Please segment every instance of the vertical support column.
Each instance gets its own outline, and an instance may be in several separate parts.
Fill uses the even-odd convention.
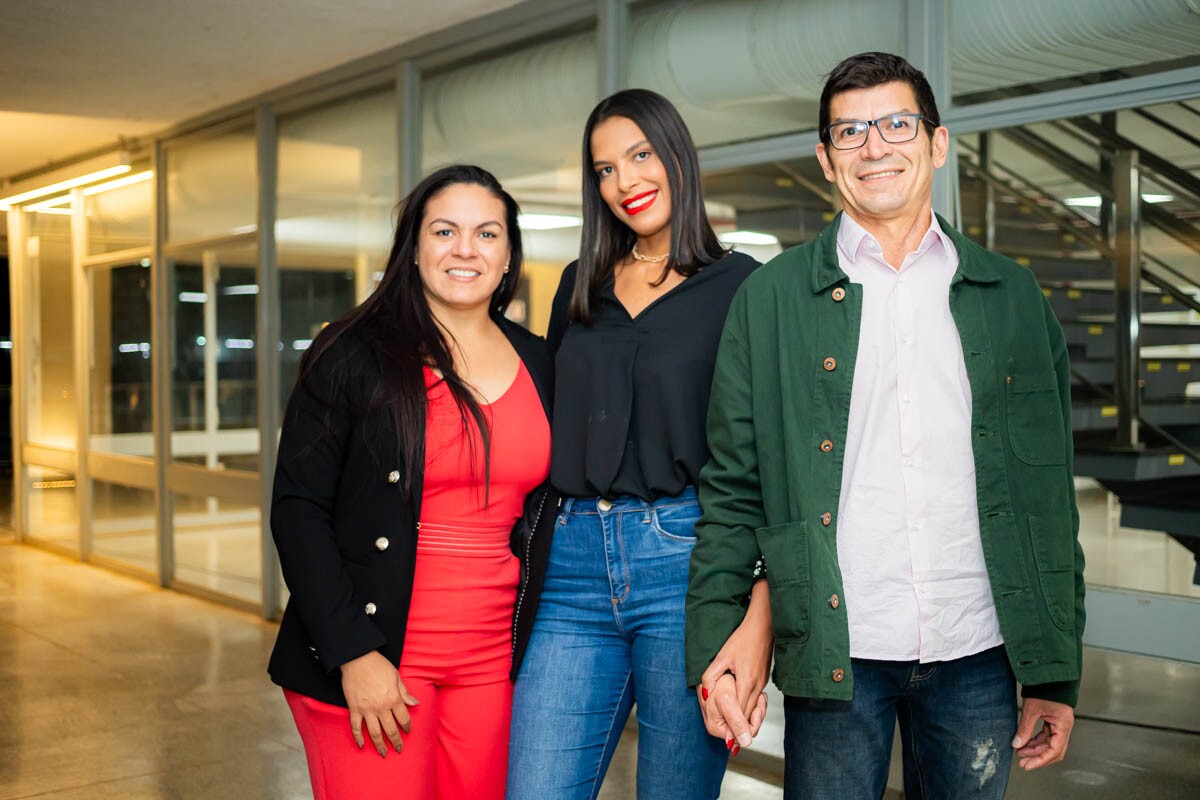
[[[264,618],[273,619],[279,615],[279,563],[270,530],[270,511],[281,413],[279,407],[281,328],[279,277],[275,231],[277,200],[278,148],[277,121],[272,109],[263,105],[258,108],[256,118],[257,137],[258,203],[257,225],[259,250],[256,281],[259,287],[256,304],[258,393],[257,397],[260,452],[260,493],[261,523],[260,527],[262,610]]]
[[[11,318],[11,372],[12,376],[11,399],[11,429],[13,476],[13,525],[19,542],[27,536],[26,507],[26,482],[24,476],[23,444],[25,439],[25,383],[27,372],[25,368],[25,354],[29,344],[25,323],[25,277],[28,262],[26,256],[26,213],[18,205],[8,209],[7,216]]]
[[[422,173],[422,148],[421,135],[423,118],[421,92],[421,70],[413,60],[405,60],[397,67],[396,84],[398,122],[398,197],[404,197],[420,180]]]
[[[996,226],[996,194],[994,186],[991,182],[984,182],[985,197],[984,218],[984,246],[989,250],[995,250]],[[993,160],[992,136],[990,132],[981,132],[979,136],[979,157],[980,167],[986,174],[991,175]]]
[[[940,114],[945,115],[951,104],[950,84],[949,29],[949,0],[906,0],[905,54],[910,63],[923,71],[930,83]],[[951,137],[946,164],[935,172],[933,182],[933,210],[949,221],[952,226],[960,228],[961,218],[957,159],[957,149]]]
[[[1111,200],[1102,196],[1099,208],[1099,224],[1103,238],[1110,248],[1115,246],[1116,224],[1116,215],[1115,200]],[[1101,178],[1107,185],[1112,186],[1115,178],[1113,158],[1111,152],[1103,147],[1099,147],[1099,158]],[[1101,125],[1116,134],[1117,118],[1116,112],[1106,112],[1101,115]]]
[[[74,362],[73,376],[75,387],[76,411],[76,467],[75,471],[77,512],[79,524],[79,551],[81,560],[88,561],[92,553],[92,493],[87,459],[90,441],[89,397],[91,354],[91,316],[88,279],[82,263],[86,253],[87,227],[84,196],[81,187],[71,190],[71,259]]]
[[[596,42],[597,52],[597,62],[598,98],[602,99],[626,87],[627,43],[629,39],[629,11],[628,0],[596,0],[597,34]]]
[[[1140,449],[1139,432],[1140,392],[1140,274],[1141,264],[1140,235],[1141,222],[1140,175],[1138,152],[1129,150],[1115,152],[1112,160],[1115,209],[1115,263],[1116,357],[1115,391],[1118,409],[1117,441],[1118,447]]]
[[[203,383],[204,399],[205,466],[210,469],[216,469],[218,465],[217,439],[220,427],[218,393],[218,366],[220,346],[217,333],[217,287],[219,279],[220,266],[216,251],[206,248],[201,256],[202,276],[202,291],[204,295],[203,316],[203,333],[205,340],[203,355],[204,369]],[[209,513],[216,511],[209,497]]]
[[[167,153],[162,141],[156,141],[154,147],[154,223],[152,237],[151,294],[151,315],[152,323],[151,344],[152,418],[156,478],[155,499],[157,526],[157,546],[158,584],[167,587],[173,579],[174,561],[173,516],[173,502],[167,482],[167,468],[172,457],[171,438],[172,419],[171,362],[173,348],[171,292],[172,278],[165,254],[165,246],[168,230],[167,179]]]

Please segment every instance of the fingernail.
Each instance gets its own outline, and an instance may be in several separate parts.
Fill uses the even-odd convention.
[[[744,732],[744,733],[738,736],[738,743],[742,746],[750,746],[752,742],[752,737],[748,732]]]
[[[1020,748],[1023,744],[1023,740],[1021,736],[1016,736],[1011,744],[1015,748]]]
[[[726,740],[726,744],[727,750],[731,750],[733,746],[734,743],[732,738],[730,738]]]
[[[739,754],[740,750],[740,746],[736,745],[734,745],[732,749],[731,754],[734,758],[735,757]]]
[[[703,700],[707,700],[709,697],[709,691],[705,688],[702,687],[701,695]]]

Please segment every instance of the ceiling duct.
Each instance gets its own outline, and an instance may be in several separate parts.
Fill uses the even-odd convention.
[[[904,5],[893,0],[727,0],[679,4],[636,14],[631,22],[629,84],[654,88],[674,98],[700,144],[747,139],[811,127],[824,76],[842,57],[865,50],[899,51],[903,47]],[[954,94],[971,93],[1012,85],[1191,56],[1200,52],[1200,16],[1190,0],[1004,0],[951,0],[951,36]],[[550,169],[576,157],[580,129],[594,102],[596,81],[595,36],[589,32],[526,48],[513,53],[430,76],[423,87],[425,167],[453,160],[478,160],[509,176]]]

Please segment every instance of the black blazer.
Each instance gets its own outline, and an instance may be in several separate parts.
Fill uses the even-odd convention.
[[[414,488],[418,507],[406,501],[399,484],[400,468],[394,426],[388,413],[364,413],[381,376],[379,361],[367,343],[353,333],[343,334],[315,364],[305,383],[292,392],[285,415],[279,444],[270,521],[283,572],[291,594],[268,667],[272,680],[282,687],[328,703],[347,706],[341,686],[340,665],[376,649],[398,666],[403,646],[414,573],[421,483]],[[545,567],[555,515],[552,511],[519,549],[532,556],[522,567],[522,616],[513,623],[526,639]],[[506,320],[499,320],[502,329],[530,373],[549,419],[553,386],[553,363],[543,339]],[[345,412],[327,414],[331,400]],[[347,381],[351,364],[359,378]]]

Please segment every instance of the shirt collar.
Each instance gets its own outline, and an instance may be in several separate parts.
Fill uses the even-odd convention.
[[[837,246],[841,257],[851,264],[856,264],[864,246],[869,242],[874,245],[875,250],[880,250],[878,243],[874,236],[847,214],[843,212],[837,234]],[[931,221],[930,226],[915,252],[920,255],[927,251],[935,242],[939,242],[947,254],[956,251],[952,241],[943,230],[936,215],[930,210]]]

